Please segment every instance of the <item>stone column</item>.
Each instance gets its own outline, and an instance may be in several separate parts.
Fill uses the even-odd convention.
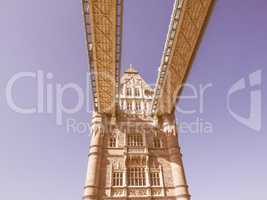
[[[146,155],[145,160],[146,158],[145,171],[145,176],[146,182],[145,186],[150,187],[151,186],[150,179],[150,172],[149,163],[150,165],[149,160],[149,155]]]
[[[163,175],[163,169],[162,165],[159,166],[160,172],[160,185],[161,187],[164,188],[165,185]],[[161,194],[162,192],[165,197],[166,195],[166,191],[163,189],[162,189],[161,190]]]
[[[147,191],[147,195],[151,196],[151,186],[150,179],[150,175],[149,162],[145,167],[145,173],[146,185],[144,185],[148,188],[146,189]]]
[[[163,173],[162,165],[159,166],[160,172],[160,186],[163,187],[164,187]]]
[[[178,142],[178,137],[174,115],[164,115],[162,119],[162,126],[163,130],[166,135],[169,154],[169,157],[171,164],[173,181],[175,189],[175,195],[177,200],[190,200],[190,195],[188,191],[188,186],[186,181],[184,169],[182,160],[182,156],[180,150],[180,148]]]
[[[100,178],[100,168],[102,156],[102,147],[104,132],[104,128],[103,119],[101,115],[97,113],[94,113],[92,119],[91,133],[91,137],[90,148],[88,158],[88,167],[85,186],[84,189],[84,195],[83,199],[86,200],[98,200],[98,190]]]

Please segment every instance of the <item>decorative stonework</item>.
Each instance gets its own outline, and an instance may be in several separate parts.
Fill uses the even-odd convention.
[[[128,195],[134,197],[132,196],[137,196],[137,197],[141,196],[145,196],[148,195],[148,189],[142,188],[131,188],[133,189],[128,189]]]
[[[125,193],[125,189],[121,188],[113,188],[112,191],[112,196],[114,197],[118,197],[125,196],[126,192]]]
[[[140,109],[136,107],[132,107],[132,111],[127,114],[132,117],[117,117],[116,124],[107,130],[106,126],[110,124],[111,118],[104,114],[94,113],[92,120],[92,135],[90,153],[89,159],[88,178],[90,185],[94,179],[95,181],[94,189],[85,191],[88,197],[93,194],[98,196],[95,198],[85,198],[85,200],[118,199],[145,199],[162,197],[166,198],[181,195],[188,195],[188,190],[177,191],[175,185],[186,185],[186,181],[180,177],[184,177],[183,167],[181,162],[180,153],[177,144],[177,132],[175,126],[175,119],[173,115],[164,115],[159,118],[154,118],[150,116],[144,116],[145,112],[141,113],[136,113],[134,109]],[[125,91],[122,93],[125,102],[132,101],[138,99],[149,106],[151,105],[152,95],[143,96],[147,90],[152,91],[150,87],[146,84],[137,71],[131,68],[122,79],[122,84]],[[120,112],[117,114],[125,113],[124,107],[120,107]],[[131,88],[129,95],[125,93],[127,89]],[[156,119],[157,126],[155,126],[155,119]],[[174,189],[165,189],[171,187]],[[94,174],[95,178],[91,178]],[[137,92],[136,88],[140,89]]]
[[[152,196],[162,196],[163,194],[163,189],[161,188],[152,188],[151,193]]]
[[[152,88],[147,84],[135,69],[131,66],[130,67],[124,74],[121,79],[120,84],[121,82],[120,93],[120,102],[119,106],[121,114],[127,118],[139,118],[147,119],[147,116],[150,115],[151,106],[153,94],[154,92]]]
[[[127,151],[130,155],[131,153],[136,154],[142,154],[146,153],[146,149],[145,148],[135,147],[126,148],[129,150]]]

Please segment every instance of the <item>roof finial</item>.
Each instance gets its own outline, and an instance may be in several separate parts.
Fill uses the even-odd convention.
[[[129,67],[126,71],[126,73],[137,73],[139,72],[135,69],[134,69],[132,64],[131,63]]]

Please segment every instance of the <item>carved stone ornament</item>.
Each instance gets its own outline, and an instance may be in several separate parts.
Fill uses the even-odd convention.
[[[176,129],[176,125],[168,124],[166,125],[165,125],[163,129],[164,133],[168,135],[173,135],[174,137],[177,133]]]

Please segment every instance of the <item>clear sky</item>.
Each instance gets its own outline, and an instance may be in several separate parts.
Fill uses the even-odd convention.
[[[86,92],[86,74],[88,70],[88,63],[85,45],[82,13],[80,0],[1,0],[0,5],[0,112],[1,121],[0,144],[0,199],[7,200],[23,199],[28,200],[74,200],[81,198],[85,178],[89,140],[86,123],[90,121],[90,116],[85,107],[75,114],[63,114],[62,125],[56,125],[56,96],[54,90],[52,103],[55,107],[50,114],[43,112],[25,115],[14,112],[7,103],[6,94],[7,84],[15,74],[22,72],[36,73],[40,69],[46,74],[50,72],[54,75],[51,80],[45,79],[45,89],[49,84],[55,89],[57,83],[63,85],[71,82],[77,84]],[[188,110],[197,109],[193,115],[177,113],[179,123],[209,123],[212,127],[212,131],[205,133],[198,131],[180,131],[180,143],[182,148],[187,177],[193,199],[198,200],[236,200],[267,199],[267,166],[266,103],[267,97],[266,93],[267,39],[267,2],[263,0],[217,0],[207,28],[187,81],[198,88],[202,85],[213,84],[205,92],[203,104],[203,112],[199,111],[200,98],[192,99],[182,99],[178,106]],[[124,16],[123,56],[122,57],[123,69],[132,63],[148,83],[155,83],[171,12],[173,1],[159,0],[125,0]],[[231,97],[231,109],[239,115],[248,117],[251,103],[253,108],[261,105],[262,117],[262,125],[259,131],[249,128],[234,118],[227,107],[227,94],[234,83],[243,78],[248,83],[248,75],[261,69],[262,84],[255,89],[262,92],[262,97],[250,102],[250,87],[245,88]],[[37,103],[36,80],[28,77],[18,81],[13,87],[13,98],[18,106],[30,108]],[[70,91],[64,95],[63,104],[70,109],[78,102],[76,92]],[[67,121],[76,122],[77,129],[68,128]],[[192,95],[192,89],[186,88],[181,95]],[[90,105],[92,99],[85,99]]]

